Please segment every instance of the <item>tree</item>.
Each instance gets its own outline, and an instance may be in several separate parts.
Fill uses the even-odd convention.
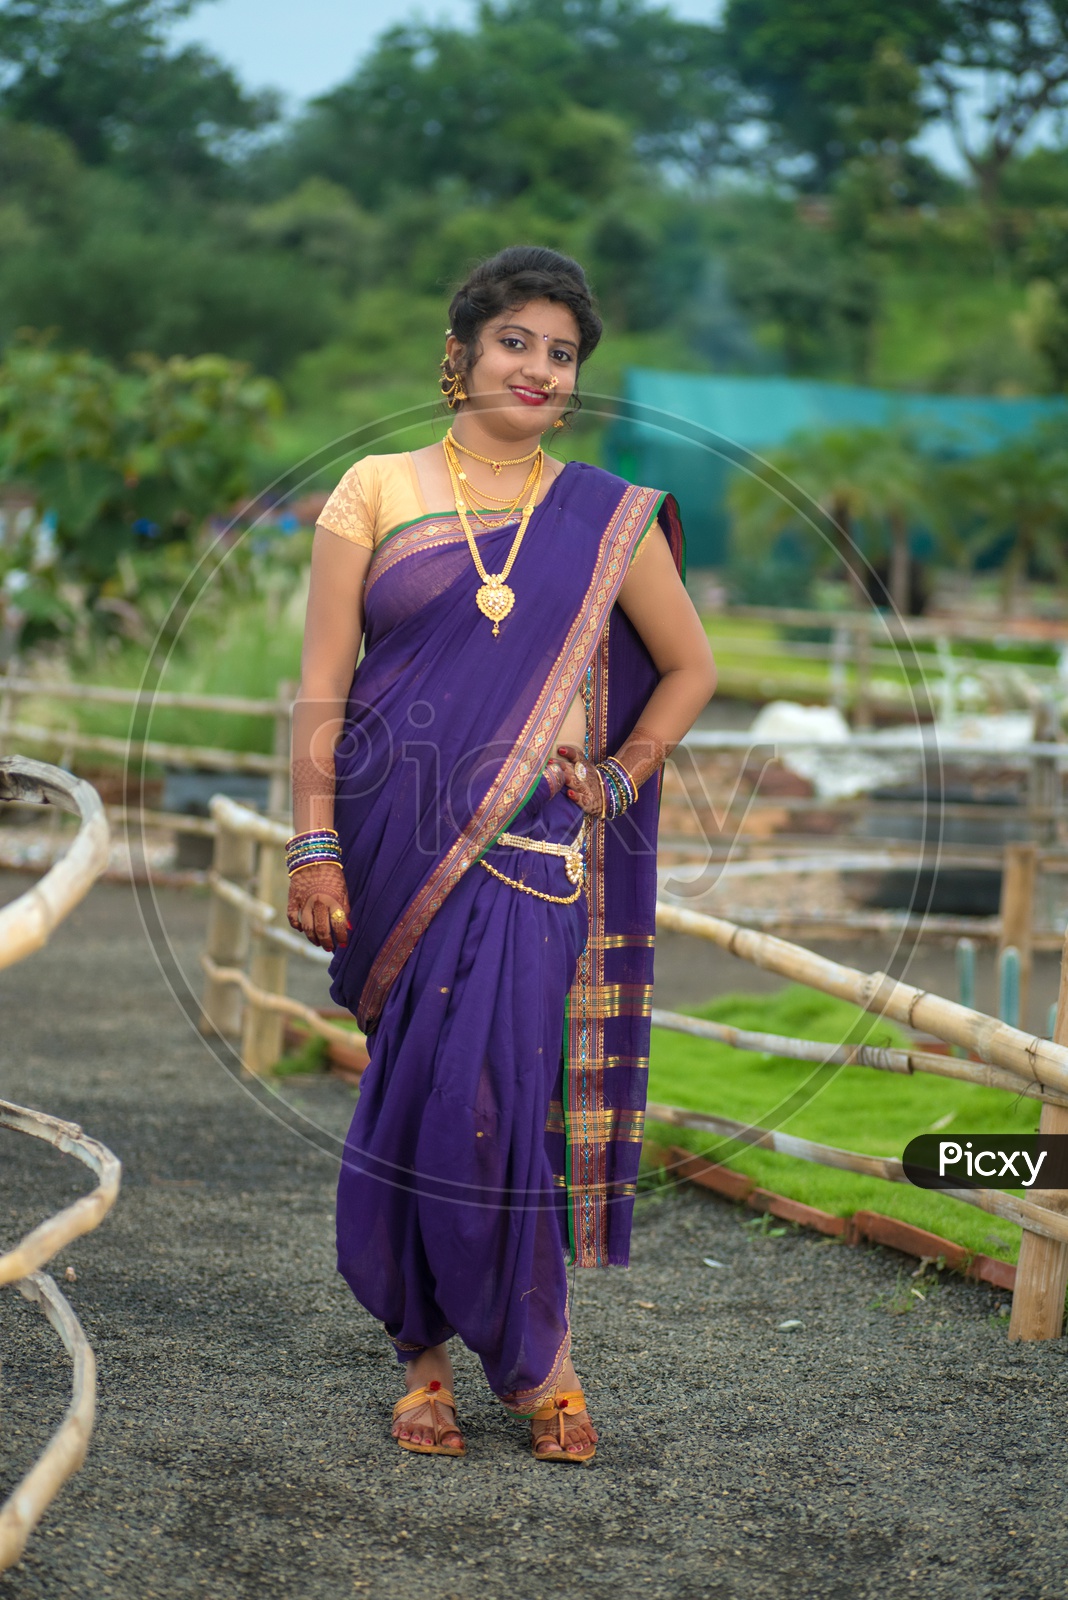
[[[248,489],[251,452],[279,401],[275,386],[239,365],[214,356],[162,361],[146,355],[125,371],[85,352],[58,351],[45,339],[24,337],[9,347],[0,370],[0,485],[20,492],[28,513],[16,531],[19,537],[0,551],[8,630],[13,609],[25,620],[62,616],[64,584],[75,583],[90,596],[98,594],[120,561],[143,538],[165,541],[193,533],[210,513],[227,507]]]
[[[999,205],[1005,170],[1043,117],[1068,109],[1068,0],[940,0],[949,27],[938,59],[927,67],[928,107],[946,123],[985,203],[992,208]],[[977,78],[983,89],[981,109],[975,109]]]
[[[473,29],[447,24],[410,24],[387,31],[351,79],[315,102],[282,151],[265,155],[266,167],[289,172],[287,183],[312,172],[347,186],[366,204],[376,207],[396,188],[428,188],[457,179],[483,200],[549,190],[552,201],[581,207],[613,184],[628,160],[672,161],[706,170],[730,145],[725,132],[737,97],[718,58],[715,31],[708,25],[681,21],[641,0],[481,0]]]
[[[175,175],[201,184],[218,180],[225,170],[224,155],[234,140],[258,131],[279,114],[276,96],[247,94],[230,71],[197,45],[169,51],[165,35],[170,24],[192,12],[198,0],[5,0],[0,6],[0,68],[3,74],[0,108],[9,118],[54,129],[68,139],[83,160],[92,165],[111,164],[143,178],[171,180]]]
[[[734,301],[749,320],[764,345],[777,355],[785,369],[793,374],[831,373],[860,382],[866,379],[873,332],[879,308],[880,286],[868,253],[847,248],[829,230],[801,224],[795,207],[785,203],[773,207],[766,202],[740,207],[732,218],[731,237],[722,241],[727,285]]]
[[[1037,568],[1063,581],[1068,574],[1068,450],[1062,425],[1045,425],[988,453],[960,460],[944,469],[944,495],[952,513],[961,548],[973,561],[985,556],[1002,555],[1001,605],[1004,616],[1012,616],[1021,579]]]
[[[857,605],[867,605],[869,594],[862,551],[869,557],[887,554],[889,570],[888,594],[896,611],[905,616],[910,608],[911,574],[910,527],[933,518],[932,468],[923,457],[911,432],[903,427],[834,429],[801,435],[767,457],[768,475],[737,474],[732,483],[729,497],[736,532],[743,541],[768,547],[782,534],[805,524],[797,505],[806,499],[823,514],[814,529],[810,521],[806,536],[819,541],[816,565],[841,573],[843,566]],[[780,475],[788,481],[793,495],[779,493],[775,479]],[[831,532],[830,541],[818,537],[821,532]]]
[[[810,163],[809,183],[823,189],[866,139],[900,138],[910,118],[924,120],[917,100],[918,84],[909,85],[908,70],[937,60],[947,32],[941,6],[917,0],[876,0],[860,6],[849,0],[729,0],[723,23],[724,55],[746,87],[761,97],[763,112],[787,149]],[[891,94],[871,78],[882,70],[879,54],[895,50],[902,64]],[[889,115],[889,126],[872,127],[872,111],[881,101]]]

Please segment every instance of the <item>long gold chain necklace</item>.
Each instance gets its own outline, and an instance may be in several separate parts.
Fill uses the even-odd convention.
[[[529,454],[516,458],[497,460],[481,455],[458,441],[451,427],[447,430],[446,439],[457,449],[475,460],[492,467],[495,476],[499,476],[501,471],[504,467],[522,464],[536,459],[540,453],[540,444]]]
[[[499,622],[514,608],[515,594],[506,581],[518,552],[534,509],[540,487],[543,463],[539,446],[536,478],[527,502],[523,507],[520,523],[503,567],[497,575],[488,573],[482,561],[468,517],[464,490],[453,466],[453,459],[446,450],[446,458],[450,472],[456,508],[477,571],[482,581],[475,595],[476,604],[485,616],[493,622],[493,635],[499,635]]]

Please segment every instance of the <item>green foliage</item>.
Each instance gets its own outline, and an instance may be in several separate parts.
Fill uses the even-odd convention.
[[[937,470],[912,431],[904,427],[876,428],[859,427],[802,434],[766,458],[771,471],[763,475],[736,474],[728,491],[737,542],[749,552],[769,552],[782,534],[795,529],[813,566],[838,578],[860,570],[852,549],[857,539],[868,558],[890,554],[896,545],[907,544],[909,526],[936,521],[943,504],[935,486]],[[899,609],[908,610],[907,592],[894,595]]]
[[[275,1062],[270,1072],[276,1077],[288,1077],[321,1073],[327,1065],[326,1043],[324,1039],[309,1032],[303,1044]]]
[[[767,1126],[862,1153],[899,1156],[910,1138],[936,1127],[951,1132],[1015,1134],[1036,1130],[1039,1105],[1001,1091],[925,1074],[907,1076],[860,1067],[838,1068],[733,1050],[727,1046],[654,1028],[650,1056],[650,1099]],[[838,1171],[706,1134],[650,1123],[647,1136],[655,1141],[684,1146],[750,1174],[765,1187],[841,1215],[866,1207],[910,1221],[979,1251],[1010,1259],[1017,1253],[1019,1230],[997,1218],[994,1238],[991,1217],[936,1193]],[[906,1042],[898,1029],[842,1001],[792,984],[771,995],[726,995],[692,1013],[741,1028],[827,1042],[899,1046]]]
[[[888,137],[899,143],[911,136],[924,117],[919,105],[917,75],[908,68],[935,60],[947,30],[942,10],[913,0],[884,0],[859,6],[848,0],[729,0],[724,19],[724,45],[727,57],[743,82],[763,98],[765,114],[789,149],[808,160],[817,183],[823,183],[869,140],[880,146]],[[901,65],[893,72],[887,70],[888,51],[896,51]]]
[[[1044,207],[1068,207],[1068,150],[1039,146],[1007,164],[1002,177],[1002,198],[1008,206],[1035,208]]]
[[[228,138],[259,129],[278,115],[274,95],[248,95],[230,72],[197,45],[169,52],[165,38],[170,24],[193,10],[193,0],[8,0],[0,11],[0,61],[4,69],[0,106],[7,117],[49,128],[63,135],[88,164],[110,164],[140,178],[171,183],[176,177],[202,184],[217,182],[227,171],[224,155]]]
[[[1062,425],[1050,425],[1008,442],[992,452],[947,464],[942,471],[944,498],[953,515],[953,528],[966,555],[973,561],[1001,547],[1006,552],[1002,568],[1002,602],[1005,613],[1011,613],[1017,585],[1030,568],[1063,581],[1068,572],[1068,446]]]
[[[1033,135],[1037,124],[1068,109],[1068,3],[1064,0],[942,0],[939,12],[947,24],[945,40],[928,76],[928,98],[932,111],[941,115],[972,175],[982,200],[993,211],[1001,204],[1005,170]],[[974,86],[978,79],[984,87],[982,110],[975,109]]]
[[[218,356],[169,359],[143,356],[124,371],[86,352],[57,350],[47,339],[24,337],[10,345],[0,369],[0,481],[29,494],[36,521],[47,516],[54,546],[51,560],[31,559],[24,571],[40,586],[45,567],[52,582],[73,581],[95,595],[141,536],[165,541],[187,536],[210,514],[231,503],[248,489],[248,459],[253,440],[280,403],[275,385]],[[27,612],[27,584],[18,589],[18,610]]]
[[[706,25],[684,22],[639,0],[484,0],[473,30],[450,23],[404,25],[387,30],[351,80],[318,99],[296,130],[289,149],[264,158],[294,177],[315,171],[350,187],[364,203],[378,208],[396,188],[431,189],[449,180],[461,182],[475,198],[505,198],[533,190],[543,208],[573,213],[582,200],[603,192],[622,173],[630,154],[687,161],[695,148],[693,131],[724,122],[732,99],[717,64],[714,31]]]
[[[723,256],[725,286],[764,349],[775,356],[777,365],[792,373],[865,380],[880,306],[880,280],[869,253],[845,245],[828,227],[801,223],[795,205],[783,198],[760,194],[737,197],[731,204],[718,204],[710,220],[709,245]]]

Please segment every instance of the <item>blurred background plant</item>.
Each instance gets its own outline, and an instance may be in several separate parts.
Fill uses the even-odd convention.
[[[4,0],[0,5],[0,352],[0,652],[52,652],[99,676],[153,637],[181,581],[253,490],[312,457],[305,489],[330,488],[356,428],[366,449],[403,449],[436,437],[435,376],[451,286],[474,259],[514,240],[538,240],[578,255],[598,291],[610,335],[583,375],[588,395],[619,393],[624,367],[795,377],[962,394],[1060,394],[1068,383],[1068,155],[1058,114],[1068,105],[1068,23],[1057,0],[993,8],[979,1],[729,0],[718,22],[686,20],[650,0],[485,0],[470,17],[387,27],[329,91],[288,112],[280,94],[249,91],[234,69],[177,37],[196,0]],[[1059,573],[1063,527],[1046,438],[939,476],[913,438],[894,428],[801,436],[774,461],[860,545],[904,610],[918,520],[936,527],[938,560],[987,563],[1022,528],[1003,582]],[[279,617],[299,597],[301,542],[285,509],[258,499],[214,555],[228,612],[211,623],[217,640],[247,601],[249,638],[264,597],[278,591]],[[814,595],[836,553],[807,546],[781,506],[761,509],[738,483],[735,595]],[[604,426],[593,404],[561,448],[597,460]],[[258,692],[269,693],[274,652],[260,639]],[[189,651],[199,628],[176,611],[169,624]]]

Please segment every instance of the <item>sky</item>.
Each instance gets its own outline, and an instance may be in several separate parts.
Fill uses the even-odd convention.
[[[283,91],[291,107],[344,81],[384,28],[412,19],[462,21],[473,14],[476,0],[208,0],[173,31],[176,40],[202,43],[235,70],[249,88],[273,87]],[[920,148],[950,171],[962,170],[946,130],[936,126],[927,130],[919,142]],[[683,19],[715,21],[722,12],[724,0],[665,0],[667,8]]]
[[[359,58],[386,27],[420,16],[426,20],[462,20],[474,13],[474,0],[211,0],[201,6],[173,32],[176,39],[201,42],[232,67],[249,87],[278,87],[297,101],[327,90],[349,76]],[[722,9],[716,0],[669,0],[668,8],[679,16],[694,20],[712,20]]]

